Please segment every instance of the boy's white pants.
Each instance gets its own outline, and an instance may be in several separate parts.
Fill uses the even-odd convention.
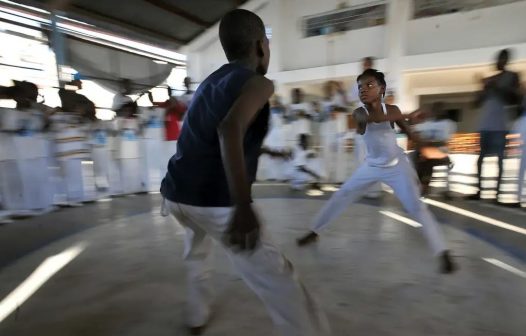
[[[391,167],[375,167],[369,166],[365,161],[355,172],[330,199],[325,205],[315,219],[312,226],[312,231],[319,232],[333,220],[337,217],[351,204],[359,200],[369,189],[369,187],[378,182],[382,182],[390,186],[403,205],[405,209],[412,218],[423,226],[424,234],[428,241],[434,254],[438,255],[446,249],[442,233],[435,219],[430,212],[427,207],[420,199],[420,193],[416,174],[410,162],[405,154],[401,154],[397,164]]]
[[[323,336],[329,334],[327,321],[325,316],[299,280],[291,263],[281,254],[270,240],[263,227],[259,247],[252,253],[234,253],[229,247],[225,250],[235,269],[248,286],[253,290],[264,303],[274,323],[284,336]],[[187,273],[187,286],[188,322],[190,326],[197,326],[204,325],[208,320],[212,290],[210,281],[212,240],[221,243],[222,235],[227,229],[232,212],[232,207],[198,207],[175,203],[165,200],[164,206],[178,221],[185,229],[185,247],[183,256]]]

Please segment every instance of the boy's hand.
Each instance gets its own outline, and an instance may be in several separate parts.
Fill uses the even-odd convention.
[[[235,207],[228,229],[224,235],[224,242],[229,246],[235,250],[244,251],[251,251],[255,249],[259,243],[260,233],[260,224],[256,214],[251,205],[247,204],[248,205],[239,205]]]

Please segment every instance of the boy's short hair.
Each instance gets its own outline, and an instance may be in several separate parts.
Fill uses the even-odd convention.
[[[265,34],[265,27],[261,18],[254,13],[250,11],[242,9],[235,9],[226,14],[221,20],[219,28],[219,36],[222,47],[229,61],[247,58],[250,54],[250,49],[255,42],[264,38]]]

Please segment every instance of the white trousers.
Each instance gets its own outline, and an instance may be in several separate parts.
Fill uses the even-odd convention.
[[[0,192],[4,208],[11,210],[39,210],[48,209],[52,206],[53,200],[53,190],[50,183],[50,176],[47,158],[33,158],[35,159],[12,160],[0,162]]]
[[[141,139],[142,159],[143,168],[142,168],[144,175],[143,179],[145,183],[145,187],[147,191],[159,191],[162,179],[164,176],[163,174],[166,164],[163,157],[164,142],[159,138]]]
[[[20,171],[19,166],[16,160],[6,160],[4,161],[0,161],[0,192],[2,200],[2,208],[8,210],[27,210],[27,203],[25,200],[25,194],[24,190],[23,177]]]
[[[410,162],[405,154],[401,154],[399,161],[395,166],[383,168],[370,166],[364,162],[355,172],[330,199],[325,205],[314,220],[312,227],[312,231],[319,232],[344,211],[346,207],[360,199],[369,189],[374,183],[382,182],[390,186],[403,205],[405,209],[412,218],[423,226],[424,234],[433,252],[437,255],[446,250],[443,235],[435,219],[425,204],[420,199],[420,192],[416,174]]]
[[[95,186],[98,192],[102,190],[107,191],[109,190],[110,182],[110,164],[111,156],[109,149],[105,147],[95,147],[92,149],[93,167],[95,182]]]
[[[121,183],[122,189],[124,194],[132,194],[141,192],[146,191],[144,179],[143,167],[142,162],[142,158],[134,158],[130,159],[119,159],[120,167],[120,173]]]
[[[82,168],[82,159],[68,159],[59,161],[61,172],[64,191],[68,203],[78,203],[86,201],[84,186],[84,180]]]
[[[354,157],[359,168],[359,166],[365,161],[367,153],[366,146],[364,139],[362,135],[356,133],[354,139]],[[374,198],[379,197],[382,191],[382,187],[380,182],[374,184],[368,188],[368,192],[364,195]]]
[[[262,230],[260,246],[252,253],[234,253],[230,248],[224,248],[235,269],[248,286],[255,292],[265,305],[275,325],[284,336],[323,336],[329,334],[329,327],[325,316],[299,280],[292,265],[278,250],[269,238],[268,233]],[[206,323],[210,315],[210,306],[212,291],[210,280],[212,239],[221,243],[222,234],[226,231],[232,211],[231,207],[196,207],[171,202],[166,200],[165,204],[167,208],[185,229],[186,233],[185,238],[184,259],[187,272],[187,285],[188,323],[192,326],[198,326]]]
[[[27,190],[26,196],[27,194],[28,208],[31,209],[47,209],[51,207],[53,203],[53,190],[50,179],[50,173],[48,165],[48,158],[45,157],[31,159],[20,161],[20,167],[23,173],[23,180],[24,190]]]

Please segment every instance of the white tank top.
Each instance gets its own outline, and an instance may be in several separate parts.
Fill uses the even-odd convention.
[[[364,136],[363,135],[367,150],[366,162],[371,166],[378,167],[391,167],[397,164],[402,150],[397,144],[396,134],[389,121],[376,123],[367,123],[366,130]],[[383,111],[387,115],[386,105],[382,104]],[[369,113],[366,107],[362,106],[368,115]]]

